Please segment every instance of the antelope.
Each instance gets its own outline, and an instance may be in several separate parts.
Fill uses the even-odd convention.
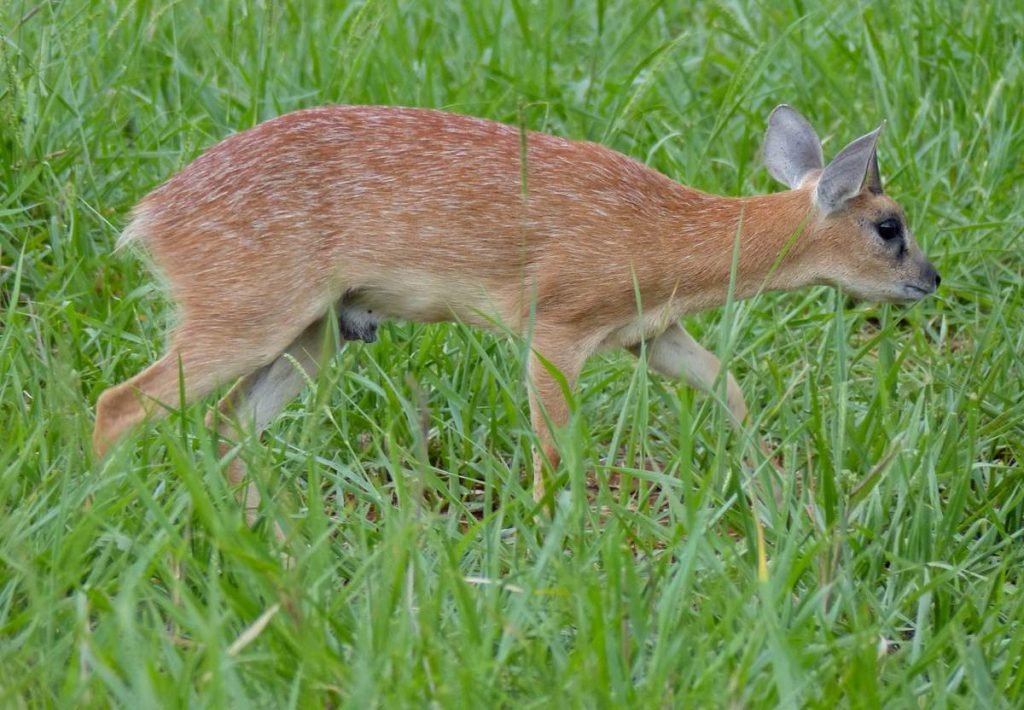
[[[224,384],[235,382],[208,419],[225,447],[247,435],[258,435],[320,369],[331,330],[339,343],[374,340],[381,321],[450,321],[518,333],[529,339],[527,371],[530,416],[540,449],[533,457],[533,496],[543,500],[547,475],[560,463],[555,436],[570,416],[562,381],[573,387],[586,358],[601,349],[645,350],[649,368],[711,394],[723,367],[678,324],[681,317],[768,290],[786,291],[825,283],[867,301],[910,303],[935,292],[941,277],[916,245],[899,204],[883,193],[875,150],[881,126],[847,145],[826,167],[816,131],[795,109],[781,104],[769,116],[763,151],[766,168],[788,191],[748,197],[723,197],[691,189],[612,149],[439,110],[369,106],[331,106],[292,112],[226,138],[145,197],[136,207],[118,245],[139,243],[163,275],[180,314],[164,357],[98,398],[93,447],[100,458],[134,426],[181,403],[196,401]],[[734,376],[725,372],[725,403],[731,424],[742,431],[748,408]],[[251,482],[245,494],[246,518],[253,523],[260,498]],[[227,477],[237,487],[245,480],[245,466],[237,456],[228,466]]]

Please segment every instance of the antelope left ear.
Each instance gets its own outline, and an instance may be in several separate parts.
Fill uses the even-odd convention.
[[[823,161],[820,141],[813,128],[803,116],[790,106],[783,104],[776,107],[769,117],[763,148],[763,159],[770,174],[791,189],[797,188],[810,172],[822,169]]]
[[[819,207],[827,214],[841,210],[847,201],[865,189],[877,193],[883,192],[878,168],[876,151],[878,138],[883,126],[881,124],[877,129],[857,139],[845,147],[825,168],[820,177],[816,190],[816,198]]]

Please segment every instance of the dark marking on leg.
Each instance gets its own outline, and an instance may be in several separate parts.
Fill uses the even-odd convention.
[[[340,335],[346,340],[351,341],[358,340],[373,344],[377,339],[377,333],[380,317],[370,309],[342,304],[338,314],[339,328]]]

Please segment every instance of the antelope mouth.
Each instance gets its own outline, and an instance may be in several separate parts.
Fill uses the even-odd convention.
[[[937,290],[934,286],[927,287],[911,283],[906,283],[902,285],[902,300],[905,302],[915,302],[932,294]]]

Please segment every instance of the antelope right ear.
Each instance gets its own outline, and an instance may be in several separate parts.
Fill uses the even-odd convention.
[[[767,130],[764,141],[763,154],[765,165],[772,176],[790,188],[797,188],[811,171],[823,169],[823,161],[821,144],[816,132],[802,115],[790,106],[783,104],[775,108],[769,116]]]
[[[876,151],[877,141],[882,128],[881,124],[877,129],[859,138],[848,145],[834,158],[824,170],[818,182],[816,198],[819,206],[827,215],[843,208],[848,200],[865,189],[881,194],[882,188],[878,168]]]

